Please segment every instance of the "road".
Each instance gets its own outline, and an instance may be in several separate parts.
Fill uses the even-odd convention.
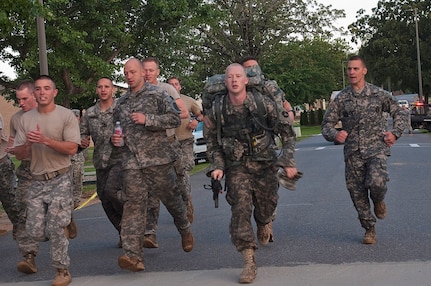
[[[288,267],[292,270],[303,265],[337,265],[351,263],[394,263],[431,262],[431,226],[429,222],[431,199],[430,185],[431,135],[416,133],[412,136],[403,136],[394,146],[388,164],[390,179],[387,197],[388,217],[376,224],[377,244],[370,246],[360,244],[364,231],[361,227],[345,187],[344,178],[343,146],[326,142],[322,136],[315,136],[298,142],[296,154],[297,168],[305,174],[297,184],[296,192],[280,188],[280,197],[274,229],[275,242],[257,250],[257,262],[259,267]],[[182,251],[180,238],[167,211],[162,207],[159,223],[158,238],[160,249],[146,249],[144,260],[146,273],[180,271],[201,271],[242,268],[242,259],[229,240],[228,228],[230,216],[230,209],[222,194],[219,208],[214,208],[211,192],[202,187],[210,182],[201,172],[192,176],[192,191],[195,208],[195,221],[193,227],[196,243],[192,252],[186,253]],[[129,274],[118,267],[117,260],[123,250],[116,248],[118,235],[105,216],[99,203],[74,212],[79,229],[78,237],[70,242],[71,271],[73,278],[95,276],[111,276]],[[29,281],[51,281],[54,275],[49,258],[49,243],[42,243],[36,260],[39,270],[35,275],[25,275],[16,271],[16,264],[20,259],[16,245],[10,233],[0,238],[0,284]],[[234,275],[240,274],[235,270]]]

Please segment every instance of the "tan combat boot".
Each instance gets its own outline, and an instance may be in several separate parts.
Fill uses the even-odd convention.
[[[67,227],[68,232],[69,236],[69,239],[73,239],[76,238],[78,233],[77,226],[72,216],[71,219],[70,223]]]
[[[68,270],[69,269],[57,269],[57,273],[52,283],[52,286],[66,286],[70,284],[72,280],[71,276]]]
[[[366,230],[362,243],[365,244],[374,244],[376,241],[376,236],[375,227],[373,226]]]
[[[386,205],[384,201],[382,199],[382,201],[374,203],[374,210],[376,217],[380,219],[384,219],[386,217],[387,211]]]
[[[263,226],[259,225],[257,227],[257,237],[259,242],[263,245],[267,245],[269,242],[271,238],[272,234],[272,222],[269,223]]]
[[[144,265],[141,259],[136,257],[130,257],[126,255],[123,255],[118,258],[118,263],[120,268],[135,272],[141,271],[145,269]]]
[[[24,256],[25,260],[18,262],[17,266],[17,270],[20,272],[27,274],[32,274],[37,272],[37,268],[35,262],[35,258],[34,260],[35,255],[29,253]]]
[[[255,250],[253,249],[246,249],[241,252],[244,260],[244,263],[243,270],[240,276],[239,283],[243,284],[248,283],[252,283],[256,277],[257,273],[257,267],[255,261]]]
[[[190,230],[190,232],[183,234],[181,234],[182,242],[182,247],[185,252],[189,252],[192,251],[194,244],[194,238],[191,232]]]
[[[149,235],[144,235],[143,243],[143,247],[146,248],[158,248],[159,246],[156,239],[156,235],[154,234],[147,234]]]

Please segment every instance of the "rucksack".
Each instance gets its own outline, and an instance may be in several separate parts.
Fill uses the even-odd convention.
[[[285,117],[289,117],[283,106],[283,100],[284,94],[278,86],[276,82],[272,80],[266,80],[259,66],[255,65],[244,69],[249,80],[247,87],[247,91],[252,92],[254,96],[259,111],[258,113],[259,121],[265,129],[269,128],[272,129],[276,126],[270,127],[264,125],[264,117],[266,117],[266,107],[262,100],[259,97],[259,95],[267,96],[274,102],[277,109],[278,119],[281,120]],[[204,114],[210,111],[214,102],[217,104],[219,97],[227,94],[227,89],[225,85],[225,74],[217,74],[208,78],[207,82],[206,82],[202,96],[202,103]],[[216,108],[216,114],[219,108]]]

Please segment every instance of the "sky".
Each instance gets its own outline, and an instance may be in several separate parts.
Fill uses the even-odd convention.
[[[315,0],[318,2],[323,4],[327,6],[331,4],[333,9],[345,10],[346,18],[341,18],[336,21],[336,26],[343,26],[347,31],[347,26],[352,23],[356,21],[356,12],[361,9],[365,9],[365,14],[371,15],[373,8],[377,7],[378,0],[364,0],[360,1],[338,0]]]
[[[344,9],[346,14],[346,18],[339,19],[336,24],[338,26],[342,26],[346,28],[350,24],[356,21],[356,11],[362,8],[366,10],[366,14],[371,14],[371,9],[377,6],[378,0],[364,0],[360,1],[338,0],[316,0],[325,5],[332,5],[332,8],[337,9]],[[0,61],[0,71],[9,77],[15,80],[16,75],[11,67],[6,63]]]

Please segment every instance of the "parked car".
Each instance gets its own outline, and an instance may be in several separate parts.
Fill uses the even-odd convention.
[[[207,147],[206,142],[204,137],[203,134],[203,122],[199,122],[196,128],[193,132],[194,138],[193,151],[195,160],[195,164],[198,164],[199,161],[202,160],[208,161],[207,154],[206,155]]]
[[[406,100],[398,100],[398,103],[401,108],[405,109],[409,109],[409,102]]]

